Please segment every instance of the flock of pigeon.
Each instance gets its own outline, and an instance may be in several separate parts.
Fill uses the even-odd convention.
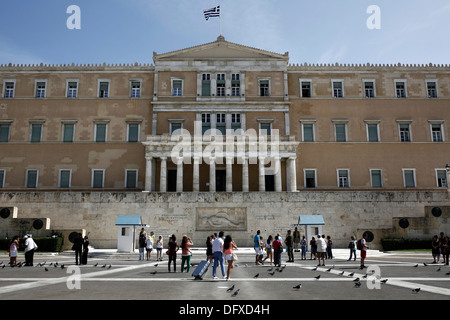
[[[43,261],[45,262],[35,264],[35,267],[44,267],[44,269],[46,272],[50,270],[48,267],[58,268],[65,269],[65,265],[64,264],[60,264],[57,262],[50,262],[48,265],[46,261]],[[16,265],[17,268],[21,268],[21,267],[25,266],[25,262],[18,262]],[[101,268],[104,268],[109,269],[113,266],[111,264],[107,265],[108,264],[104,264]],[[4,261],[1,261],[0,264],[0,268],[5,268],[6,266],[7,265],[2,262]],[[97,267],[98,265],[98,263],[97,263],[93,265],[93,267]]]

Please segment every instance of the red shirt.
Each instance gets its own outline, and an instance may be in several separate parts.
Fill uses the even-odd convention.
[[[281,245],[281,241],[279,240],[275,240],[274,242],[273,240],[272,246],[274,250],[278,250]]]

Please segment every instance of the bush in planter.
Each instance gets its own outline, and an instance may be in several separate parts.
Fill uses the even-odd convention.
[[[413,239],[396,238],[392,239],[381,239],[381,243],[384,251],[401,250],[410,249],[408,250],[419,249],[430,249],[431,251],[431,239]]]
[[[61,251],[63,241],[63,237],[36,237],[38,238],[33,238],[36,243],[38,247],[37,252],[57,252]],[[12,239],[0,239],[0,250],[5,250],[5,252],[8,248],[8,245],[11,240]],[[24,244],[23,238],[19,241],[21,246],[19,250],[23,251],[23,242]]]

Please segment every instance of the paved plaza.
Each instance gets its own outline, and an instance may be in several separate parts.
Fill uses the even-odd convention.
[[[286,301],[301,300],[448,300],[450,296],[450,267],[442,264],[432,264],[431,253],[404,252],[400,253],[385,253],[369,249],[365,265],[369,268],[361,270],[358,261],[347,261],[349,255],[346,249],[334,249],[334,259],[326,260],[326,266],[317,267],[317,260],[311,260],[300,260],[300,253],[295,252],[295,262],[284,262],[287,258],[287,254],[283,252],[283,268],[275,268],[267,262],[263,265],[255,265],[253,249],[245,248],[237,250],[239,259],[229,281],[212,279],[212,266],[203,280],[194,280],[192,272],[197,264],[205,258],[205,249],[193,249],[192,266],[189,273],[180,273],[181,259],[180,254],[177,261],[177,273],[168,272],[167,257],[162,261],[156,261],[154,254],[150,260],[139,261],[137,253],[119,254],[112,250],[92,250],[87,265],[75,266],[74,252],[64,252],[60,254],[35,253],[34,267],[2,267],[10,261],[7,255],[0,255],[0,299],[5,300],[183,300],[197,301],[218,300],[247,300],[260,301],[281,300]],[[19,262],[24,260],[23,255],[19,255]],[[221,275],[219,267],[216,274]],[[294,288],[301,283],[300,289]],[[233,296],[238,288],[238,293]]]

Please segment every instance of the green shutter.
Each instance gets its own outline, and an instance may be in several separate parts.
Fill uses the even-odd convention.
[[[346,138],[345,125],[343,124],[337,124],[335,125],[336,135],[336,141],[339,142],[346,142]]]
[[[210,80],[203,80],[202,83],[202,96],[210,96],[211,94],[211,87]]]
[[[106,124],[97,124],[96,127],[96,142],[105,142],[106,140]]]
[[[65,124],[64,123],[63,142],[73,142],[74,128],[74,124]]]
[[[37,170],[31,170],[27,171],[27,188],[36,188],[37,186]]]
[[[9,137],[10,125],[8,124],[1,124],[0,127],[0,142],[7,142],[9,141]]]
[[[103,188],[103,171],[99,170],[95,170],[93,176],[93,187],[96,188]]]
[[[379,170],[373,170],[371,171],[372,179],[372,187],[377,188],[378,188],[382,187],[381,176],[381,171]]]
[[[60,188],[69,188],[70,186],[70,170],[61,170],[60,173]]]
[[[135,188],[137,187],[136,182],[137,173],[136,170],[126,170],[127,178],[126,188]]]
[[[304,142],[312,142],[314,141],[313,130],[313,125],[311,124],[306,124],[304,125],[303,126],[303,132],[304,136],[303,138]]]
[[[374,124],[372,124],[368,125],[369,142],[377,142],[379,141],[378,136],[378,126]]]
[[[128,142],[138,142],[139,138],[139,124],[129,124],[128,127]]]
[[[31,137],[30,141],[33,142],[40,142],[41,140],[42,125],[40,124],[32,124],[31,127]]]

